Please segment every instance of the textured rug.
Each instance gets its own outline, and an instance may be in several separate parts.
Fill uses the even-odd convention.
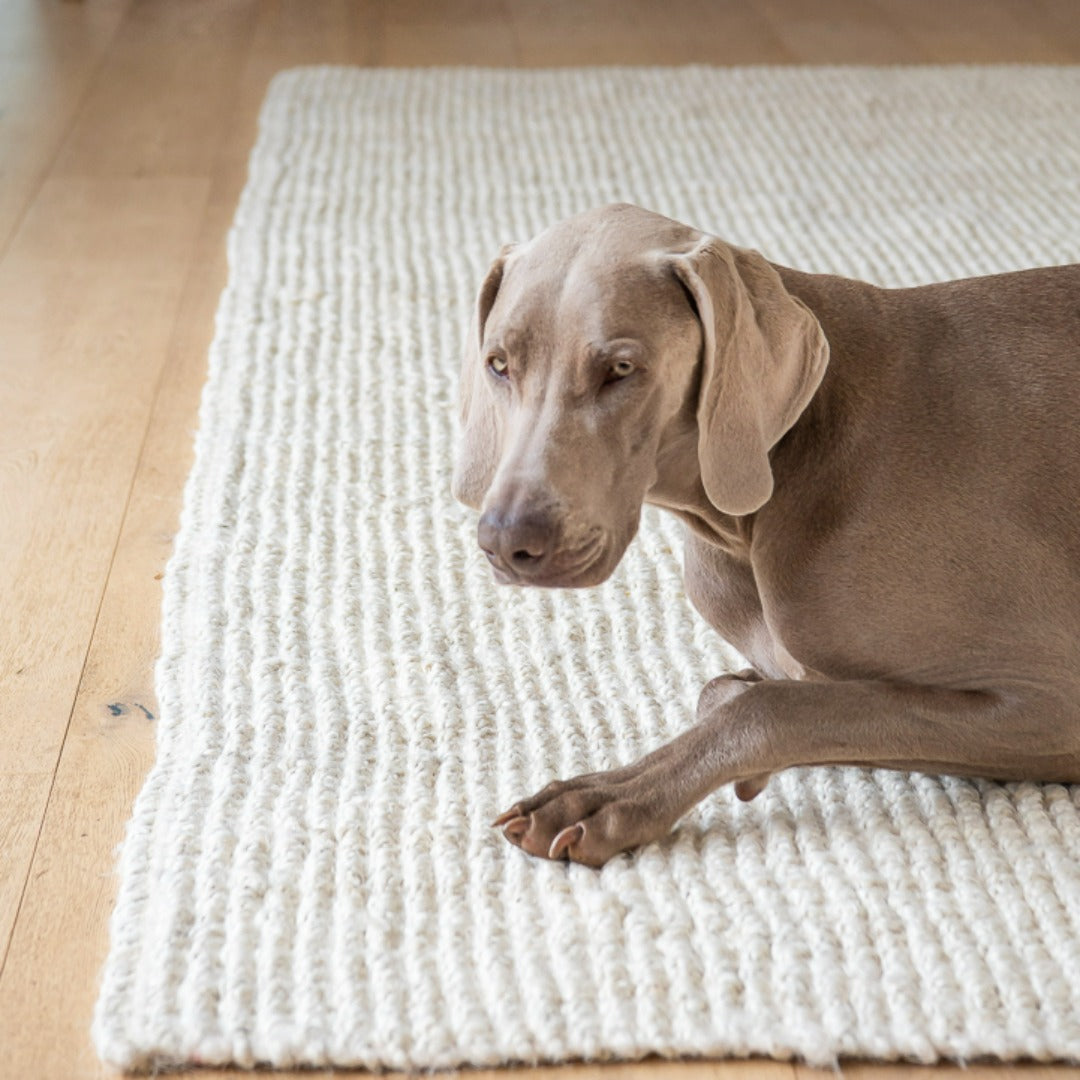
[[[300,69],[273,81],[229,245],[230,277],[220,308],[180,531],[165,579],[158,754],[128,827],[94,1033],[102,1057],[127,1069],[189,1062],[416,1067],[648,1055],[771,1055],[827,1063],[847,1054],[888,1059],[1080,1058],[1080,787],[992,784],[855,769],[790,770],[749,806],[720,790],[660,842],[597,871],[528,859],[487,826],[497,810],[551,778],[626,762],[689,725],[700,684],[740,661],[693,612],[681,591],[679,526],[652,510],[615,578],[596,590],[563,594],[495,588],[475,542],[475,517],[448,496],[459,351],[476,286],[498,246],[576,211],[616,198],[637,202],[799,267],[903,284],[1080,259],[1080,69],[720,69],[695,68],[544,71]]]

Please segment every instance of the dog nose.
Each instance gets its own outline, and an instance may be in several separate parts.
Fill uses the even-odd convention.
[[[489,509],[480,518],[478,529],[479,545],[491,561],[501,568],[523,576],[534,574],[542,568],[547,557],[556,545],[556,525],[548,515],[532,511],[511,511],[505,514],[496,509]]]

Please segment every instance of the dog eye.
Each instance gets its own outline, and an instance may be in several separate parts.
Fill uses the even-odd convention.
[[[488,367],[499,377],[505,378],[508,368],[508,363],[504,357],[497,355],[493,355],[488,358],[487,363]]]
[[[631,374],[635,369],[635,364],[631,360],[624,358],[615,360],[609,369],[604,383],[610,383],[624,378]]]

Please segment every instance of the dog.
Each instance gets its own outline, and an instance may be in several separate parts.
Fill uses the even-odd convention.
[[[619,852],[660,839],[698,800],[727,782],[744,801],[758,795],[772,773],[794,766],[851,765],[1012,780],[1080,782],[1080,264],[897,289],[794,270],[641,207],[616,203],[580,214],[498,254],[479,289],[460,378],[461,429],[452,483],[454,497],[479,512],[478,540],[500,584],[586,588],[609,577],[635,534],[644,502],[669,510],[685,524],[684,576],[687,595],[708,622],[750,662],[750,669],[712,679],[701,691],[694,727],[624,768],[553,782],[495,819],[509,841],[531,854],[599,867]]]

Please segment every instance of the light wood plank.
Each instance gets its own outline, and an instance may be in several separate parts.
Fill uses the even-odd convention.
[[[6,839],[0,872],[0,951],[6,946],[14,919],[109,569],[142,436],[209,183],[194,179],[100,180],[52,178],[43,185],[0,267],[0,373],[10,423],[0,425],[0,474],[4,511],[0,516],[0,587],[5,615],[0,626],[0,827]]]
[[[716,3],[711,0],[673,0],[672,5],[654,3],[649,0],[632,0],[639,22],[641,41],[648,42],[652,58],[645,62],[656,64],[706,63],[723,65],[778,64],[791,62],[793,56],[759,9],[753,3]]]
[[[107,75],[92,82],[77,121],[53,165],[53,175],[131,176],[211,176],[224,120],[228,114],[232,89],[237,83],[237,67],[250,39],[258,7],[257,0],[186,0],[182,3],[135,3],[109,50]]]
[[[993,3],[974,0],[874,0],[874,6],[896,23],[903,25],[905,33],[919,47],[921,60],[937,63],[1066,62],[1072,58],[1070,51],[1051,30],[1049,20],[1025,0],[997,0]],[[1080,12],[1074,4],[1074,18],[1080,18]]]
[[[7,0],[0,4],[0,255],[6,248],[17,225],[41,183],[83,99],[85,92],[130,4],[130,0],[100,0],[92,5],[44,4],[37,0]]]
[[[706,0],[670,0],[662,5],[648,0],[591,0],[587,4],[574,0],[509,0],[509,12],[521,62],[526,67],[606,64],[763,63],[786,63],[792,58],[754,3],[719,4]]]
[[[908,36],[903,19],[894,19],[886,12],[863,0],[815,0],[813,4],[798,0],[754,0],[754,6],[759,9],[792,58],[798,63],[817,64],[886,64],[919,62],[925,59],[917,43]]]
[[[5,843],[0,885],[0,993],[17,1002],[32,1000],[25,988],[40,985],[38,952],[25,964],[18,959],[27,939],[47,952],[54,937],[34,933],[36,909],[28,872],[117,540],[154,395],[210,185],[209,175],[149,175],[148,159],[133,152],[125,168],[118,156],[71,153],[71,145],[89,147],[132,134],[121,121],[90,108],[81,110],[70,138],[0,265],[0,362],[7,407],[21,422],[5,425],[0,436],[0,476],[4,505],[19,509],[0,518],[0,550],[4,555],[3,591],[14,593],[0,636],[0,760],[7,782],[0,786],[0,827]],[[81,790],[67,812],[53,803],[49,826],[61,828],[75,846],[54,863],[50,849],[39,850],[32,884],[78,909],[84,902],[85,838],[103,835],[91,829],[93,803]],[[152,67],[136,70],[106,63],[87,96],[123,89],[121,96],[135,103]],[[121,739],[110,745],[114,755],[99,777],[120,776],[132,763]],[[140,36],[125,24],[108,55],[130,59]],[[171,34],[147,46],[161,58],[187,51],[190,42]],[[55,969],[61,981],[87,983],[90,969],[76,962]],[[13,1008],[4,1010],[3,1023],[20,1021],[23,1034],[40,1032],[37,1021]],[[111,850],[95,864],[93,878],[105,877],[111,864]],[[146,651],[140,654],[140,680],[149,683]],[[205,138],[221,131],[198,116]],[[191,91],[176,79],[173,93],[181,100]],[[17,934],[11,928],[22,905]]]
[[[1043,38],[1051,38],[1054,42],[1057,50],[1065,55],[1070,63],[1080,62],[1080,8],[1075,0],[1034,0],[1037,21]]]
[[[25,897],[0,986],[0,1044],[11,1076],[88,1078],[114,1075],[95,1056],[89,1037],[89,1025],[107,941],[107,921],[114,899],[113,853],[154,753],[152,661],[157,652],[161,573],[170,552],[183,482],[191,461],[191,434],[203,380],[213,312],[226,273],[220,239],[233,214],[233,199],[217,200],[207,207],[197,250],[184,269],[190,268],[178,318],[168,322],[173,333],[157,346],[159,357],[168,353],[139,459],[134,486],[63,751]]]
[[[496,67],[517,65],[518,47],[502,0],[448,0],[438,5],[424,0],[400,0],[386,7],[380,62],[388,66],[422,66],[456,64]]]
[[[212,161],[223,129],[221,116],[206,109],[205,86],[224,96],[222,79],[236,79],[238,50],[246,47],[245,19],[254,15],[254,0],[237,0],[233,5],[137,6],[114,36],[102,72],[89,86],[84,106],[0,268],[0,325],[5,339],[0,361],[9,406],[21,420],[0,432],[2,503],[19,509],[0,518],[0,552],[4,553],[3,589],[15,592],[0,638],[0,763],[11,780],[0,791],[0,829],[9,843],[0,875],[0,971],[39,829],[45,807],[116,542],[153,396],[210,183]],[[205,60],[201,90],[193,89],[190,63]],[[13,718],[33,716],[35,723],[17,723]],[[194,42],[209,41],[201,54]]]

